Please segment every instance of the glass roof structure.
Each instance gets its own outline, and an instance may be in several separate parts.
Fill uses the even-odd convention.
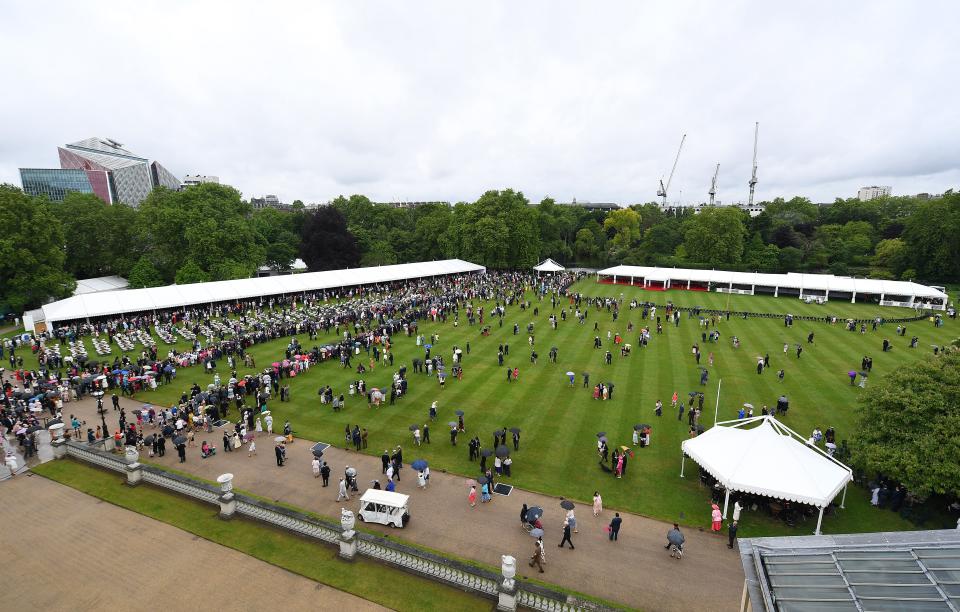
[[[960,530],[807,537],[763,538],[740,541],[740,550],[746,576],[746,589],[752,609],[783,612],[814,612],[957,611],[960,607]]]

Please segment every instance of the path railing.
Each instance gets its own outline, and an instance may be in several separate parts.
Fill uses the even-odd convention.
[[[60,439],[53,442],[56,458],[68,457],[112,471],[126,474],[128,484],[135,485],[143,482],[219,507],[221,518],[231,519],[235,514],[292,532],[297,535],[340,547],[340,556],[348,560],[359,554],[441,583],[497,601],[497,610],[515,610],[519,607],[548,612],[571,612],[579,610],[607,611],[611,608],[521,580],[512,580],[486,569],[374,535],[354,531],[352,514],[348,522],[338,524],[232,491],[232,475],[226,474],[218,478],[219,487],[153,466],[146,466],[137,462],[135,457],[110,453],[85,443]],[[505,567],[508,559],[515,565],[515,558],[504,557]]]

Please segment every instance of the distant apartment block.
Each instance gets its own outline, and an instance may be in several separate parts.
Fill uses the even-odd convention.
[[[182,188],[199,185],[205,183],[212,183],[219,184],[220,181],[218,176],[194,175],[186,175],[182,182]]]
[[[275,195],[269,194],[271,195],[266,195],[260,198],[251,198],[250,202],[253,208],[256,209],[272,208],[280,210],[291,210],[292,208],[291,204],[281,203],[278,197]]]
[[[891,195],[892,189],[890,186],[867,186],[859,188],[857,198],[861,201],[867,201],[879,198],[886,197]]]

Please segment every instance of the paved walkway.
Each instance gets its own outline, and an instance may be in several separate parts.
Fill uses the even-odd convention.
[[[151,611],[159,609],[267,610],[281,607],[285,610],[387,610],[376,604],[297,575],[166,524],[104,502],[41,477],[20,476],[0,485],[5,503],[0,504],[0,524],[5,526],[4,548],[14,553],[4,566],[5,585],[0,591],[0,610],[98,610]],[[198,562],[211,568],[189,581],[172,568],[197,567]],[[111,543],[105,548],[100,540],[107,536]]]
[[[432,470],[430,487],[424,491],[417,490],[416,473],[405,464],[397,491],[410,494],[411,523],[401,531],[375,525],[382,533],[498,567],[503,553],[517,556],[523,574],[530,576],[526,562],[533,552],[533,540],[520,527],[519,513],[523,503],[544,507],[546,574],[536,576],[574,590],[648,610],[686,610],[702,608],[707,601],[723,611],[738,606],[744,577],[736,549],[727,549],[725,537],[687,529],[684,560],[676,562],[663,548],[669,524],[624,512],[619,542],[609,542],[604,529],[614,514],[606,508],[598,519],[592,516],[592,507],[577,504],[578,534],[573,534],[574,550],[556,548],[562,537],[563,512],[557,498],[516,489],[507,497],[495,495],[492,503],[469,508],[465,478]],[[140,458],[214,481],[221,473],[234,473],[234,487],[337,519],[342,506],[357,511],[356,498],[347,503],[336,502],[337,484],[347,464],[358,469],[361,490],[375,478],[383,482],[380,458],[331,447],[323,457],[333,469],[330,487],[324,489],[311,473],[311,442],[299,439],[288,447],[286,467],[276,467],[273,437],[265,433],[258,438],[258,455],[249,458],[245,447],[229,454],[221,449],[222,430],[211,435],[196,435],[197,448],[188,448],[187,462],[181,465],[171,444],[164,458],[147,459],[145,451]],[[91,424],[100,423],[93,400],[65,404],[64,415],[77,414]],[[199,444],[206,438],[219,449],[215,457],[200,459]],[[121,402],[129,415],[143,403],[123,398]],[[406,448],[405,463],[415,460],[415,451]],[[110,426],[116,426],[115,412],[107,416]],[[145,434],[155,431],[146,426]]]

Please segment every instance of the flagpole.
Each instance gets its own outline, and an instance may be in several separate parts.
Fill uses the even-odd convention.
[[[720,390],[722,382],[722,378],[718,380],[718,388],[716,404],[714,425],[715,427],[718,420],[719,403],[720,397]]]

